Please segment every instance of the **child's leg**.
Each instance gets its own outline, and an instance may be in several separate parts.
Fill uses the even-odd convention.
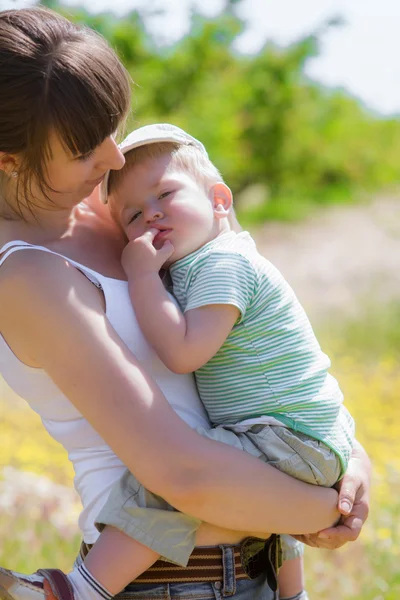
[[[96,581],[92,587],[98,582],[113,596],[123,590],[128,584],[145,571],[160,557],[157,553],[117,529],[113,527],[106,527],[84,561],[84,566],[90,574]]]
[[[135,478],[132,474],[126,471],[113,487],[106,503],[97,518],[97,526],[102,532],[105,526],[111,527],[121,532],[138,543],[137,548],[141,545],[153,551],[154,556],[161,555],[165,560],[185,567],[195,545],[196,533],[201,521],[192,517],[179,512],[174,509],[164,500],[145,489]]]
[[[303,555],[304,551],[304,545],[290,535],[281,535],[281,539],[283,556],[283,564],[278,575],[278,579],[280,598],[285,600],[293,597],[297,600],[296,595],[299,595],[304,589]],[[302,600],[304,599],[300,596]]]
[[[296,558],[284,561],[278,575],[279,597],[283,600],[295,597],[303,592],[305,584],[304,579],[303,558],[301,556]]]

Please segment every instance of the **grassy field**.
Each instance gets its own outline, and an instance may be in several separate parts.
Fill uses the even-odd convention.
[[[374,464],[374,476],[371,515],[359,540],[338,551],[332,552],[309,549],[306,554],[308,586],[311,599],[336,600],[398,600],[400,593],[400,406],[399,398],[400,382],[400,307],[394,306],[378,312],[371,310],[357,321],[340,326],[332,321],[319,332],[322,346],[332,358],[333,371],[340,381],[348,406],[357,421],[357,436],[369,452]],[[44,432],[36,415],[20,406],[11,407],[0,403],[1,448],[0,469],[3,479],[0,484],[0,565],[29,572],[46,565],[69,569],[80,544],[76,526],[77,507],[73,495],[57,484],[71,488],[73,473],[64,453]],[[52,484],[46,479],[21,475],[20,470],[50,477]],[[1,469],[8,466],[15,467],[15,471]]]

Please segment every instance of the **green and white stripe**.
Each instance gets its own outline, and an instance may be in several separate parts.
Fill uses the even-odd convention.
[[[323,441],[340,456],[344,469],[350,457],[355,424],[342,404],[343,397],[336,380],[329,374],[330,360],[321,350],[308,319],[293,291],[276,268],[257,252],[256,246],[247,231],[239,234],[231,232],[220,236],[197,251],[175,263],[171,268],[173,291],[183,311],[211,304],[232,304],[238,308],[241,315],[222,347],[212,359],[195,373],[201,399],[213,424],[230,424],[265,415],[274,417],[289,427]]]

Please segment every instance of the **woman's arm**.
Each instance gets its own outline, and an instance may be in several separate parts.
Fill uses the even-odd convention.
[[[253,531],[301,533],[320,530],[331,525],[337,517],[337,491],[309,486],[291,478],[245,453],[202,437],[192,430],[177,416],[155,384],[120,339],[104,314],[104,299],[90,282],[64,259],[40,252],[29,251],[12,255],[2,267],[0,288],[1,330],[6,340],[22,360],[31,365],[43,367],[57,385],[139,480],[150,490],[162,496],[174,506],[205,521],[230,529]]]

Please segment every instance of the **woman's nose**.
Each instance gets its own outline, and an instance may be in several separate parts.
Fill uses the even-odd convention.
[[[125,158],[113,137],[109,136],[103,143],[103,153],[102,158],[104,165],[106,169],[116,170],[120,170],[124,166],[125,162]]]

